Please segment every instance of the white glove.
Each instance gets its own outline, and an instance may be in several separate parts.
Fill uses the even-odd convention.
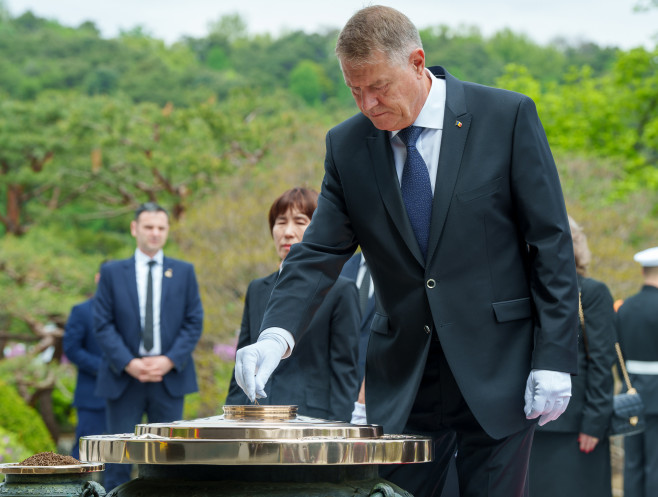
[[[288,350],[288,345],[283,338],[273,335],[269,335],[265,337],[261,336],[255,344],[250,345],[238,350],[236,354],[235,373],[235,378],[237,383],[243,390],[252,403],[257,398],[263,398],[267,397],[264,388],[271,375],[278,365],[282,357]]]
[[[525,405],[524,409],[527,419],[534,419],[539,417],[539,425],[542,426],[549,422],[558,418],[567,408],[571,394],[571,378],[569,373],[546,370],[539,370],[533,369],[530,373],[526,384],[525,397]]]
[[[355,401],[354,404],[354,409],[352,413],[351,424],[355,424],[362,425],[367,424],[366,415],[366,411],[365,404]]]

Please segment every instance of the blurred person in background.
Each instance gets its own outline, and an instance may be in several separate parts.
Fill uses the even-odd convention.
[[[267,397],[260,399],[258,404],[269,405],[298,405],[298,414],[319,418],[349,422],[359,387],[358,356],[361,316],[357,291],[354,281],[341,276],[335,285],[326,295],[320,307],[308,326],[310,334],[298,342],[292,355],[272,376],[265,390]],[[298,187],[286,191],[274,201],[269,212],[269,228],[282,266],[292,246],[301,241],[317,206],[318,193],[312,189]],[[266,306],[279,273],[280,269],[268,276],[254,280],[248,285],[240,334],[237,347],[242,348],[257,341]],[[226,401],[226,405],[243,405],[251,403],[236,382],[234,371]]]
[[[565,413],[553,422],[537,427],[530,456],[530,497],[612,497],[610,447],[607,433],[613,406],[614,382],[612,371],[616,356],[613,299],[606,284],[586,276],[591,257],[585,233],[573,219],[569,216],[583,314],[578,339],[578,375],[572,378],[572,396]]]
[[[658,246],[636,253],[633,259],[642,266],[643,286],[638,293],[626,299],[619,308],[616,317],[620,343],[632,385],[641,396],[645,407],[646,425],[643,433],[624,437],[625,462],[624,467],[624,497],[651,497],[658,496]]]
[[[79,459],[79,440],[82,436],[106,434],[106,403],[104,397],[96,396],[94,392],[99,365],[102,357],[102,352],[94,332],[93,323],[93,296],[87,300],[73,307],[67,321],[63,338],[63,349],[66,356],[77,368],[78,373],[74,395],[73,405],[76,409],[77,417],[75,440],[71,453],[72,457]],[[100,277],[100,268],[94,277],[95,284],[98,284]]]

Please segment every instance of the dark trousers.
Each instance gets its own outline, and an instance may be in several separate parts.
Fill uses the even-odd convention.
[[[624,437],[624,497],[651,497],[658,496],[658,415],[646,415],[646,427],[644,433]]]
[[[498,440],[487,435],[476,420],[465,401],[450,370],[439,342],[435,340],[432,344],[419,390],[404,432],[433,438],[434,462],[427,463],[387,466],[381,466],[380,475],[417,497],[439,497],[445,483],[451,459],[457,450],[456,466],[461,497],[528,497],[528,466],[535,425],[519,432]]]
[[[71,452],[72,457],[79,459],[79,441],[80,437],[92,435],[101,435],[107,433],[106,428],[106,413],[104,408],[100,409],[91,409],[79,407],[77,410],[77,422],[75,438],[75,442]]]
[[[134,433],[136,425],[141,423],[145,413],[149,423],[166,423],[182,419],[184,401],[184,397],[173,397],[167,391],[162,382],[156,383],[142,383],[133,379],[120,398],[113,400],[107,399],[107,426],[110,434]],[[130,480],[132,464],[106,464],[105,468],[104,485],[107,492],[119,485]]]

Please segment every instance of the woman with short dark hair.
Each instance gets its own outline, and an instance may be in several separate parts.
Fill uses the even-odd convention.
[[[265,387],[267,397],[259,400],[262,405],[297,405],[299,415],[349,422],[359,386],[357,368],[360,316],[357,290],[353,281],[341,276],[329,292],[310,323],[308,332],[296,343],[291,356],[280,364]],[[297,187],[286,191],[273,202],[268,215],[270,230],[278,256],[282,263],[294,244],[302,242],[303,235],[317,206],[318,192],[307,188]],[[238,345],[238,349],[257,341],[266,305],[279,273],[278,269],[269,276],[252,281],[248,287]],[[241,405],[251,403],[237,384],[233,373],[226,405]]]

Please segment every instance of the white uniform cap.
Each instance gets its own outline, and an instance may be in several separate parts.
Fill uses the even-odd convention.
[[[658,267],[658,247],[653,247],[639,252],[634,255],[634,260],[640,264],[644,267]]]

